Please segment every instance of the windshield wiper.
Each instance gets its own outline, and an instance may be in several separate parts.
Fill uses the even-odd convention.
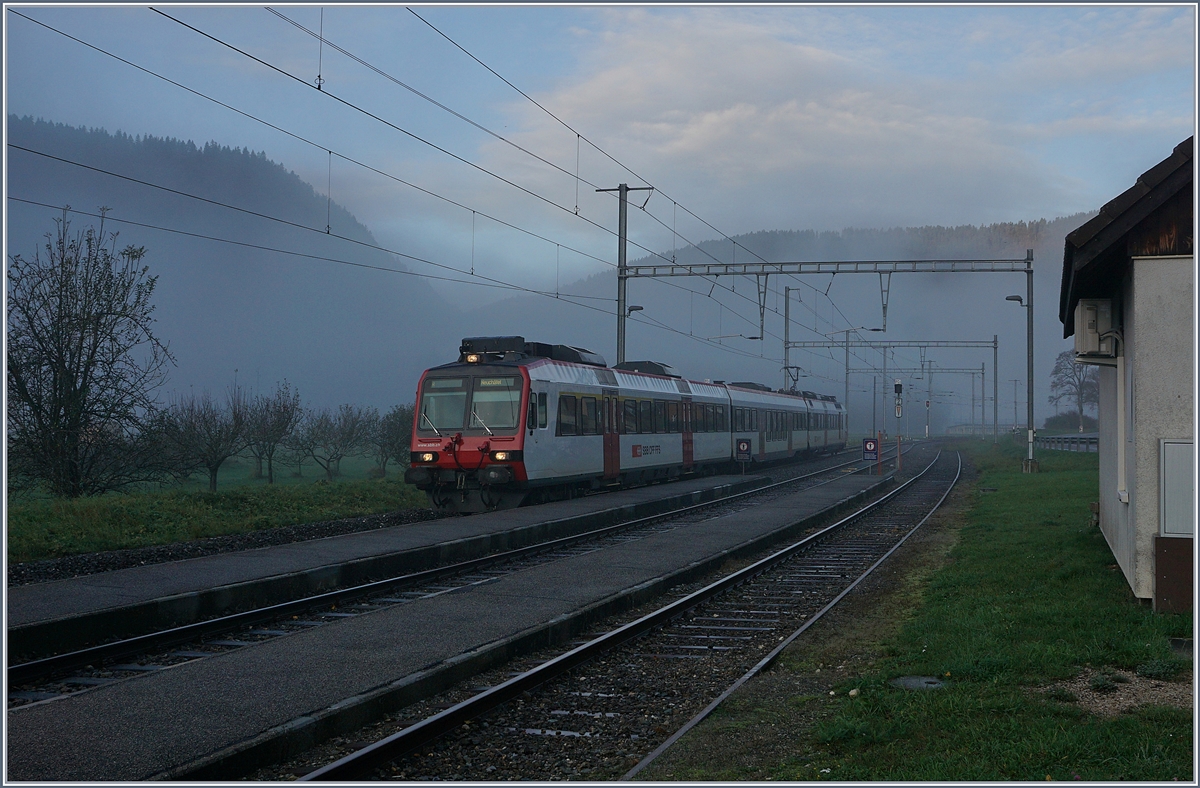
[[[489,436],[493,436],[494,434],[483,421],[473,409],[471,413],[472,418],[479,422],[487,432]]]
[[[443,437],[440,432],[429,418],[426,412],[422,412],[422,417],[426,423],[430,424],[429,425],[439,437]]]

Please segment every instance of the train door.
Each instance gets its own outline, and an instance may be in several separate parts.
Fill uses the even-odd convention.
[[[680,430],[682,434],[682,460],[685,473],[694,468],[694,446],[692,412],[693,403],[690,397],[684,396],[681,403],[680,424]]]
[[[759,409],[753,409],[757,420],[758,442],[758,457],[759,461],[765,461],[766,457],[766,445],[767,411]]]
[[[620,473],[620,441],[618,412],[619,402],[616,390],[604,389],[603,394],[603,457],[604,479],[616,480]]]

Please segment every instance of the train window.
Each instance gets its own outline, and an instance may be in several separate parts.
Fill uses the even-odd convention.
[[[596,397],[581,397],[580,404],[579,434],[588,435],[592,435],[599,434],[599,422]]]
[[[666,403],[662,401],[654,401],[654,432],[659,433],[667,433]]]
[[[624,417],[623,432],[626,434],[634,434],[638,433],[638,404],[636,400],[628,399],[623,402]]]
[[[639,433],[652,433],[654,430],[653,417],[653,402],[646,400],[638,401],[639,417]]]
[[[667,412],[668,432],[673,433],[680,433],[679,408],[679,403],[670,401],[667,405]]]
[[[558,400],[559,404],[558,409],[558,435],[574,435],[578,434],[577,423],[577,408],[576,397],[571,395],[560,395]]]
[[[418,423],[418,433],[433,434],[437,431],[462,429],[465,420],[467,391],[467,378],[430,378],[425,380],[422,391]]]
[[[471,402],[471,412],[468,428],[495,430],[513,430],[518,427],[522,392],[521,378],[513,376],[505,377],[476,377]]]
[[[758,418],[759,414],[758,409],[750,409],[751,426],[750,427],[751,430],[756,431],[760,428],[758,424],[759,420]]]
[[[702,404],[698,404],[694,406],[695,410],[694,416],[694,432],[708,432],[707,408],[712,406],[706,406]]]
[[[722,405],[718,405],[716,408],[716,430],[723,432],[727,431],[727,415],[726,406]]]
[[[547,393],[539,392],[537,395],[537,424],[539,428],[546,428],[548,421]]]
[[[741,408],[734,408],[734,431],[742,431],[745,429],[744,416],[744,410]]]

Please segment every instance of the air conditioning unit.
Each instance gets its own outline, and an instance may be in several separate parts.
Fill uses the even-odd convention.
[[[1110,299],[1080,299],[1076,307],[1074,319],[1075,325],[1075,356],[1094,357],[1115,357],[1116,342],[1113,336],[1101,337],[1113,330],[1112,303]]]

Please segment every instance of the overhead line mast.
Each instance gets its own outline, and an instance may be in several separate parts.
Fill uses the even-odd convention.
[[[626,277],[624,273],[627,267],[626,247],[627,235],[627,215],[628,191],[653,191],[653,187],[630,187],[622,182],[616,189],[596,189],[597,192],[618,192],[619,200],[618,245],[618,274],[616,358],[617,365],[625,362],[626,327],[625,322],[628,315],[626,304]]]

